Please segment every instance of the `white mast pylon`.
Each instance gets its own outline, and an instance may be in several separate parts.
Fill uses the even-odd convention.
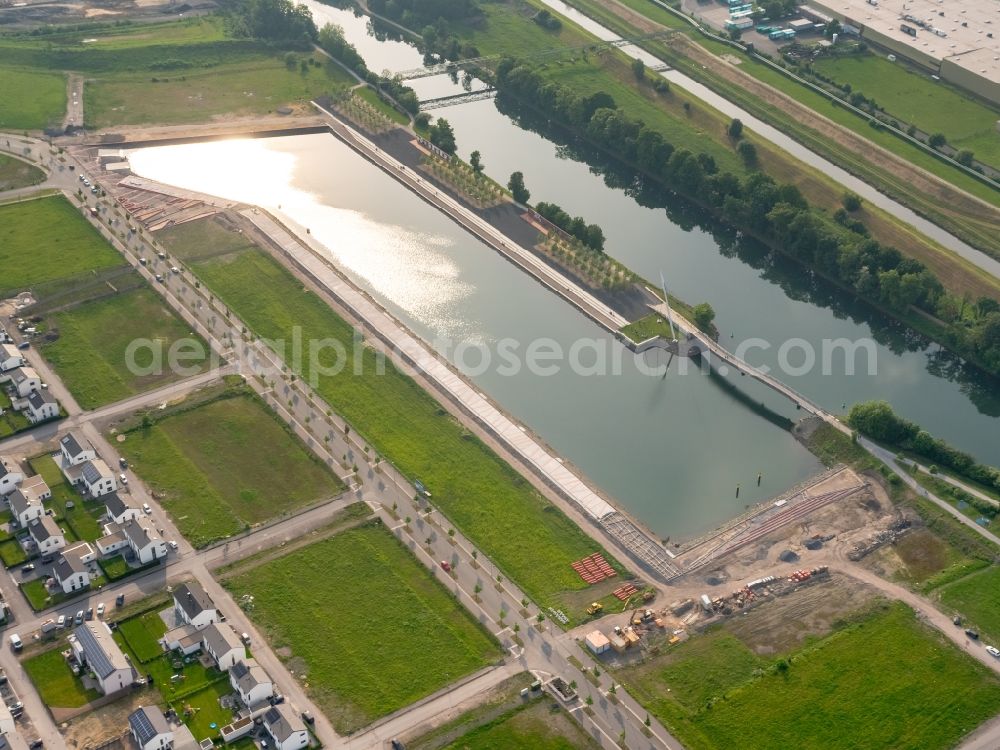
[[[661,279],[661,287],[663,291],[664,301],[667,311],[667,316],[671,331],[672,341],[677,342],[676,332],[672,316],[672,312],[669,301],[669,296],[666,289],[664,277],[662,271],[660,272]]]

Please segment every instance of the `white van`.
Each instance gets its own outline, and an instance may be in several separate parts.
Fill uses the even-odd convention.
[[[10,634],[10,642],[12,647],[14,651],[19,651],[22,649],[23,645],[22,641],[20,637],[17,633]]]

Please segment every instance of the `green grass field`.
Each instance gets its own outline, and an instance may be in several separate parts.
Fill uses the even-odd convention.
[[[943,587],[940,594],[942,604],[965,617],[975,627],[979,628],[987,641],[1000,646],[1000,567],[994,565],[960,579]]]
[[[60,338],[42,345],[41,350],[82,408],[89,410],[202,372],[207,363],[208,345],[167,308],[158,294],[145,286],[116,296],[89,302],[57,314],[49,320],[49,329],[58,331]],[[195,352],[195,356],[181,360],[170,356],[171,349],[182,339],[188,340],[182,352]],[[170,366],[173,359],[178,367]]]
[[[85,689],[80,678],[73,675],[61,652],[62,648],[56,648],[26,659],[23,665],[45,704],[52,707],[73,708],[82,706],[100,697],[100,693],[93,689]]]
[[[84,44],[81,32],[61,31],[36,37],[0,38],[0,128],[41,128],[53,122],[61,122],[65,108],[65,70],[77,71],[85,76],[86,125],[91,128],[144,123],[166,124],[207,121],[221,115],[250,115],[266,113],[286,105],[300,104],[352,81],[348,75],[326,59],[297,52],[286,60],[288,52],[260,41],[227,38],[221,15],[172,22],[95,28]]]
[[[377,93],[371,87],[364,86],[354,90],[354,94],[364,100],[377,110],[399,125],[409,125],[409,117],[381,99]]]
[[[499,647],[402,544],[379,524],[369,524],[299,549],[224,582],[236,599],[248,593],[255,597],[251,617],[265,629],[270,643],[307,686],[307,690],[331,720],[338,733],[347,733],[427,695],[500,658]]]
[[[792,747],[804,750],[873,749],[928,750],[951,747],[963,736],[1000,709],[1000,677],[968,657],[938,633],[916,620],[912,611],[899,603],[883,606],[878,612],[774,663],[757,656],[735,638],[721,631],[699,636],[632,671],[618,674],[641,702],[669,726],[689,750],[738,747],[748,750]]]
[[[119,266],[124,262],[120,256],[63,196],[53,196],[25,202],[0,206],[0,268],[4,269],[0,282],[0,291],[9,290],[20,291],[37,284],[76,277],[91,271]]]
[[[249,116],[272,113],[279,107],[306,102],[351,82],[341,68],[328,61],[318,67],[310,66],[304,74],[299,68],[289,69],[279,56],[271,55],[180,74],[158,75],[158,83],[152,83],[148,73],[128,75],[117,74],[88,81],[86,86],[87,122],[92,127],[144,124],[179,124],[205,121],[220,113]]]
[[[249,527],[311,503],[338,495],[344,487],[255,396],[244,393],[170,415],[150,427],[133,430],[119,446],[138,474],[161,496],[160,500],[187,539],[198,548]]]
[[[0,62],[0,129],[13,130],[27,130],[42,129],[53,124],[61,124],[66,110],[66,76],[59,72],[42,71],[10,67]]]
[[[364,371],[373,374],[357,377],[351,367],[319,380],[317,392],[383,455],[410,477],[421,479],[433,493],[435,504],[542,606],[562,606],[571,617],[583,619],[582,606],[569,607],[561,594],[586,588],[570,563],[600,549],[598,545],[549,502],[542,498],[528,482],[447,414],[418,384],[388,364],[384,376],[375,376],[375,354],[369,349],[364,350]],[[260,336],[272,340],[290,340],[293,326],[300,326],[304,340],[335,336],[351,352],[353,331],[319,298],[305,291],[288,271],[264,253],[247,252],[194,264],[198,277]]]
[[[871,55],[819,58],[814,64],[815,69],[838,83],[850,83],[853,89],[875,100],[887,113],[928,133],[942,132],[956,148],[970,148],[985,162],[1000,167],[1000,135],[995,128],[1000,115],[1000,111],[991,108],[944,82],[932,80],[928,75],[915,72],[900,63],[894,63],[883,57]]]
[[[551,710],[552,701],[541,699],[505,714],[495,720],[464,735],[454,742],[445,746],[446,750],[520,750],[527,748],[534,750],[596,750],[599,746],[559,709]]]
[[[0,192],[35,185],[45,180],[45,173],[37,167],[21,160],[4,154],[0,154]]]

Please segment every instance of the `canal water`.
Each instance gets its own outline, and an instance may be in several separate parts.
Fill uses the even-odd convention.
[[[607,251],[648,279],[666,278],[672,292],[690,302],[708,301],[716,311],[723,345],[734,351],[744,348],[748,362],[776,370],[788,384],[828,410],[839,412],[856,401],[878,398],[888,400],[898,412],[983,461],[1000,466],[1000,383],[863,303],[854,300],[785,259],[737,237],[684,202],[642,184],[634,175],[542,120],[503,101],[478,101],[432,111],[448,119],[455,129],[460,154],[467,159],[472,150],[480,150],[487,174],[504,183],[512,171],[522,171],[533,199],[559,203],[572,214],[600,224],[607,236]],[[416,48],[395,38],[391,29],[375,30],[368,18],[306,0],[318,23],[337,23],[374,70],[408,71],[424,64]],[[867,357],[859,353],[854,359],[854,374],[849,375],[837,340],[871,342],[875,366],[870,370]],[[460,90],[446,75],[411,81],[422,99]],[[816,354],[817,367],[796,367],[805,364],[805,344]],[[821,365],[825,350],[835,366],[824,371]],[[575,18],[592,28],[594,21]],[[614,38],[606,29],[599,36]]]
[[[746,505],[779,493],[820,469],[817,461],[787,432],[755,413],[708,376],[694,371],[681,376],[676,361],[664,377],[665,355],[661,352],[635,357],[598,326],[332,136],[323,134],[283,138],[237,140],[141,149],[129,155],[134,172],[148,178],[262,206],[324,245],[337,265],[419,335],[455,362],[462,363],[472,380],[516,418],[533,430],[616,502],[664,538],[699,533],[744,510]],[[753,394],[793,418],[797,415],[789,403],[757,386]],[[550,360],[548,352],[566,352],[565,358]],[[482,368],[483,356],[491,357],[492,367]],[[537,347],[529,365],[528,347]]]

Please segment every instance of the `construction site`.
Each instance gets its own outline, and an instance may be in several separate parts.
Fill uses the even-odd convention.
[[[923,526],[918,514],[893,507],[882,485],[840,465],[769,502],[754,507],[713,532],[680,545],[673,562],[681,572],[654,597],[651,589],[639,590],[633,587],[619,610],[595,602],[590,613],[594,619],[572,632],[588,650],[611,666],[628,666],[709,628],[773,602],[754,622],[762,654],[774,650],[765,633],[772,632],[782,647],[795,640],[824,633],[830,623],[880,596],[897,599],[901,587],[875,573],[882,565],[875,553]]]

